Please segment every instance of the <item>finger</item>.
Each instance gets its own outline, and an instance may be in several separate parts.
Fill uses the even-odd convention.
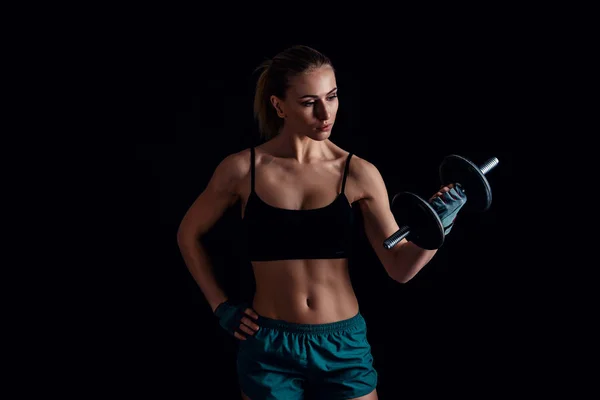
[[[245,311],[246,314],[255,319],[258,319],[258,315],[255,311],[250,308],[247,308]]]
[[[441,192],[438,192],[434,194],[429,200],[429,202],[433,201],[435,198],[441,196]]]
[[[239,329],[251,336],[253,336],[255,332],[250,329],[250,328],[243,324],[240,324],[240,325]]]
[[[463,197],[465,193],[464,188],[460,185],[456,185],[453,190],[454,194],[459,198],[461,198]]]
[[[246,338],[237,332],[234,332],[234,337],[240,340],[246,340]]]
[[[258,325],[247,318],[245,317],[243,317],[241,321],[241,322],[249,327],[255,331],[257,331],[259,330],[259,326]]]

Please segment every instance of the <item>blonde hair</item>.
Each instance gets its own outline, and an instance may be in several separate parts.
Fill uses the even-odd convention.
[[[271,59],[266,60],[259,65],[254,72],[261,71],[257,81],[254,99],[254,116],[258,123],[259,132],[262,139],[268,140],[276,136],[283,125],[283,119],[278,116],[276,111],[270,101],[272,94],[284,100],[286,92],[289,87],[290,78],[297,75],[325,65],[333,66],[330,59],[319,51],[304,45],[295,45],[284,50]]]

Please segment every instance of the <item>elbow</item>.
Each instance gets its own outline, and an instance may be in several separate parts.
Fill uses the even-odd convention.
[[[388,275],[391,279],[400,284],[405,284],[409,282],[412,278],[414,276],[410,276],[405,274],[397,274],[399,273],[394,274],[388,273]]]
[[[185,240],[184,241],[184,236],[182,235],[178,232],[176,236],[176,240],[178,247],[182,248],[181,247]]]
[[[386,268],[389,277],[396,282],[401,284],[405,284],[412,280],[416,275],[422,267],[419,263],[412,263],[398,258],[394,260],[394,262],[389,264]]]
[[[180,228],[179,228],[176,234],[176,240],[179,247],[187,246],[191,243],[199,240],[200,236],[187,230]]]
[[[388,276],[390,278],[394,281],[401,284],[405,284],[405,283],[409,282],[412,277],[412,276],[407,275],[406,271],[398,265],[396,264],[394,265],[388,266],[385,268]]]
[[[179,227],[176,233],[176,238],[178,246],[179,245],[181,245],[181,243],[185,241],[188,235],[185,232],[181,227]]]
[[[412,245],[404,245],[401,251],[397,251],[392,258],[388,261],[386,269],[390,277],[395,281],[399,283],[407,283],[411,280],[429,263],[436,251],[424,250]]]

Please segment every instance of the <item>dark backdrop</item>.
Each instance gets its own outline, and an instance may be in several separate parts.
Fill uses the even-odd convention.
[[[529,76],[525,49],[488,43],[485,47],[474,38],[471,43],[392,47],[354,44],[350,47],[334,42],[298,42],[319,48],[331,58],[337,70],[340,107],[331,140],[343,148],[371,161],[381,172],[391,197],[399,191],[412,191],[427,199],[439,187],[438,166],[446,154],[459,154],[478,164],[498,156],[499,166],[487,175],[494,194],[491,208],[485,214],[461,214],[446,242],[431,262],[407,284],[397,284],[386,275],[358,224],[355,230],[356,251],[350,265],[353,283],[365,318],[376,367],[380,375],[379,391],[381,399],[414,398],[430,395],[470,395],[487,399],[489,394],[508,390],[523,379],[519,368],[506,369],[503,364],[514,361],[524,339],[519,329],[523,318],[515,299],[515,270],[518,266],[518,248],[512,246],[517,208],[511,185],[515,146],[529,127],[525,119]],[[236,341],[221,330],[200,290],[186,268],[176,243],[176,231],[183,214],[205,187],[217,164],[227,155],[259,142],[252,106],[256,76],[252,71],[261,61],[297,41],[234,46],[205,45],[171,55],[160,81],[168,90],[150,108],[155,113],[146,117],[161,122],[161,129],[148,129],[137,133],[135,175],[132,182],[136,207],[136,285],[129,289],[132,319],[136,329],[130,340],[132,372],[144,388],[167,393],[167,398],[240,398],[235,367]],[[249,263],[240,257],[236,235],[240,225],[239,203],[224,216],[205,239],[218,279],[233,299],[251,299],[254,283]],[[519,367],[529,362],[521,353]]]

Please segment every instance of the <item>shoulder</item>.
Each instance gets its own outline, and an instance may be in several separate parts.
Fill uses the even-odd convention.
[[[350,167],[349,173],[351,173],[353,177],[361,181],[365,179],[371,178],[374,176],[380,175],[378,168],[371,162],[355,154],[352,154],[349,167]]]
[[[222,159],[217,167],[217,168],[232,175],[242,175],[248,172],[250,167],[251,158],[250,153],[250,148],[246,148],[246,149],[236,152],[229,154]]]
[[[250,172],[250,149],[249,148],[229,154],[220,160],[214,171],[213,178],[218,184],[231,189],[235,188],[239,183],[247,177]]]
[[[351,151],[342,148],[335,145],[334,149],[340,157],[343,157],[348,163],[348,178],[359,184],[368,183],[372,178],[381,179],[381,175],[377,167],[371,162]]]
[[[349,176],[354,182],[360,193],[359,199],[367,199],[382,196],[380,195],[387,196],[387,191],[381,173],[375,164],[357,155],[353,154],[349,166]]]

